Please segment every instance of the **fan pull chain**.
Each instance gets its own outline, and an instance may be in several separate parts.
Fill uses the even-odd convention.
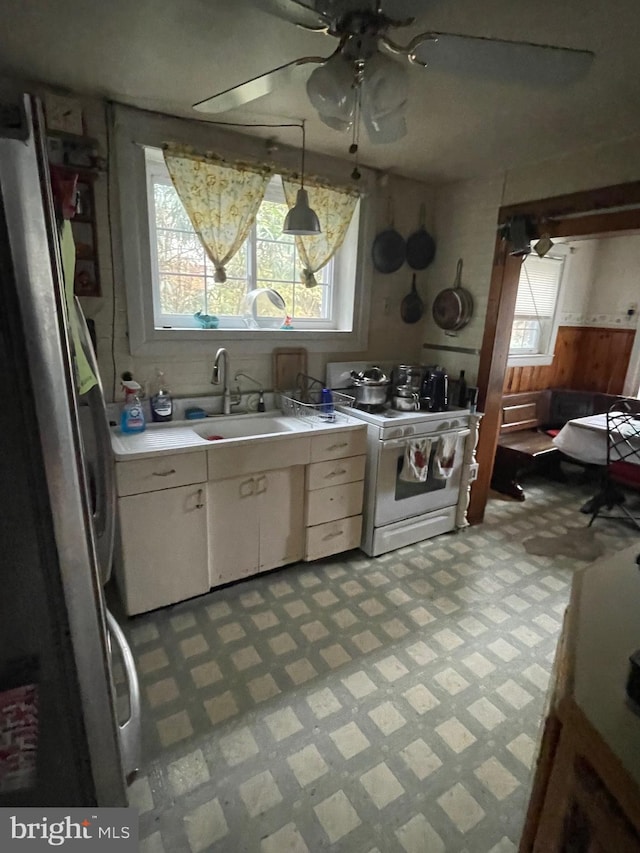
[[[361,176],[358,166],[359,139],[360,127],[361,101],[361,88],[359,84],[356,89],[356,95],[352,135],[352,143],[349,148],[349,153],[355,155],[355,165],[351,175],[352,180],[359,180]]]

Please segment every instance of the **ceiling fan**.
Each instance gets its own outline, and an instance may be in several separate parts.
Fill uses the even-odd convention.
[[[414,36],[403,46],[390,37],[393,30],[409,27],[416,21],[414,16],[424,8],[424,0],[350,0],[253,0],[263,9],[309,31],[326,34],[339,40],[337,48],[328,56],[305,56],[282,65],[194,104],[196,110],[207,113],[220,113],[245,105],[291,81],[297,74],[315,66],[306,82],[307,95],[322,121],[334,130],[347,131],[362,122],[372,143],[392,143],[406,134],[405,110],[408,96],[407,66],[393,57],[401,57],[422,68],[507,82],[534,85],[560,85],[570,83],[586,74],[595,55],[591,51],[525,42],[429,31]]]

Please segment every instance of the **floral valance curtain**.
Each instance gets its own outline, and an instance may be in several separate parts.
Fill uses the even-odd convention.
[[[321,233],[315,236],[295,236],[296,247],[302,261],[301,282],[309,288],[319,285],[314,275],[327,264],[341,246],[351,221],[358,199],[358,194],[354,191],[318,186],[309,186],[305,184],[309,198],[310,207],[316,212],[320,223]],[[287,205],[291,208],[295,203],[299,182],[282,179]]]
[[[233,258],[245,241],[253,224],[266,190],[272,172],[270,168],[241,163],[230,164],[214,156],[206,156],[193,153],[186,149],[168,145],[164,150],[164,158],[173,183],[197,235],[215,268],[215,282],[222,283],[226,281],[225,265]]]

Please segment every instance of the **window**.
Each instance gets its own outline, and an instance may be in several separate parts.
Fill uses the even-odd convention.
[[[567,251],[567,247],[555,244],[551,253],[541,258],[534,251],[526,257],[521,268],[509,350],[510,360],[515,357],[519,360],[512,363],[536,363],[541,355],[547,360],[552,357],[556,330],[554,322]]]
[[[227,266],[227,280],[222,286],[214,281],[214,268],[195,233],[168,173],[160,149],[145,148],[154,323],[155,329],[178,329],[201,328],[193,314],[215,315],[219,320],[219,329],[242,330],[280,330],[288,314],[295,330],[351,330],[353,299],[353,280],[349,281],[348,268],[352,266],[357,242],[359,212],[357,207],[343,246],[336,255],[316,276],[321,286],[308,289],[300,281],[300,263],[293,236],[282,234],[282,226],[287,210],[281,178],[277,174],[271,179],[252,230],[244,245]],[[284,299],[285,309],[280,308],[274,290]],[[344,310],[350,299],[352,312]]]

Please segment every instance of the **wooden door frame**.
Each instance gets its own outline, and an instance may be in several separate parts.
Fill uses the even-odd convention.
[[[510,243],[500,235],[499,228],[512,216],[521,215],[529,218],[533,228],[532,238],[547,234],[552,237],[602,236],[640,230],[640,181],[565,195],[550,197],[501,207],[498,213],[497,232],[483,340],[478,372],[479,408],[484,414],[481,424],[476,456],[479,463],[479,475],[472,488],[467,520],[473,525],[483,520],[490,487],[494,458],[500,429],[501,401],[507,366],[508,351],[516,299],[521,260],[509,254]]]

